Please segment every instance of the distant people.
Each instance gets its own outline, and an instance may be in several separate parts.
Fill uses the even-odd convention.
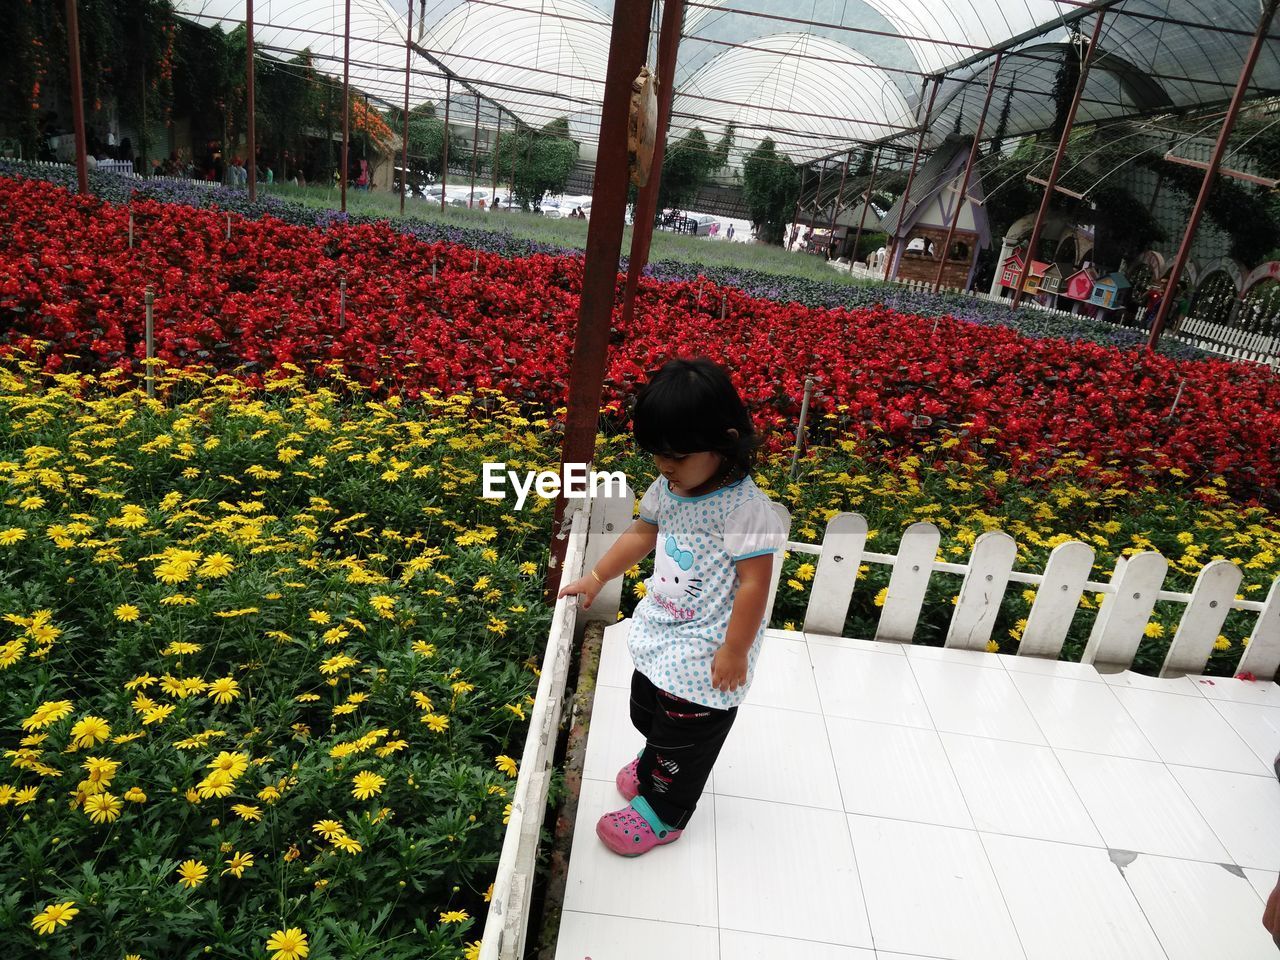
[[[733,223],[729,223],[726,230],[725,236],[726,240],[731,241],[734,239],[735,229]]]
[[[358,165],[359,170],[355,185],[357,189],[367,191],[370,185],[370,175],[368,163],[367,159],[360,159]]]

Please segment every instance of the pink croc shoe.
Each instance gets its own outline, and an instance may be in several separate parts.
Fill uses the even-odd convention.
[[[616,777],[616,785],[619,792],[625,800],[630,801],[638,795],[640,787],[638,772],[639,757],[626,765],[619,771]]]
[[[658,830],[632,805],[602,816],[597,823],[596,834],[611,851],[626,857],[634,857],[642,855],[657,846],[673,842],[682,835],[682,831],[664,828]],[[649,806],[642,798],[636,798],[636,802]],[[655,814],[653,819],[660,823]]]

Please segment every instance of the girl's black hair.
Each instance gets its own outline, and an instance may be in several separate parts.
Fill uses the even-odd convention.
[[[633,413],[633,431],[637,444],[648,453],[658,455],[688,454],[707,451],[718,452],[726,458],[726,475],[749,475],[754,465],[758,440],[751,417],[724,367],[702,356],[702,358],[669,360],[639,391]],[[736,437],[729,434],[730,429],[738,431]]]

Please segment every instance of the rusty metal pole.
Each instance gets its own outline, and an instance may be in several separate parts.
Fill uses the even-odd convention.
[[[477,169],[479,120],[480,116],[480,98],[477,94],[475,101],[475,118],[473,130],[472,152],[470,178],[470,194],[468,200],[468,208],[475,207],[475,188]]]
[[[816,224],[817,215],[820,211],[821,197],[823,185],[825,180],[826,164],[825,159],[821,161],[822,165],[820,169],[818,186],[816,188],[813,207],[813,215],[811,216],[809,240],[813,242],[813,231]]]
[[[808,166],[802,168],[801,175],[800,189],[797,198],[790,237],[791,237],[789,249],[794,246],[795,242],[802,197],[803,197],[804,185],[807,178]]]
[[[518,142],[519,126],[517,125],[515,132],[518,137],[512,146],[512,154],[511,171],[507,204],[508,211],[512,207],[515,189],[517,163],[518,155]]]
[[[255,92],[254,33],[254,15],[253,0],[246,0],[246,73],[247,95],[247,178],[248,198],[251,203],[256,202],[256,137],[255,133],[256,117]]]
[[[589,474],[594,455],[623,231],[629,179],[627,139],[632,84],[639,72],[647,50],[653,0],[615,0],[594,180],[592,216],[589,221],[579,318],[570,374],[561,475],[568,464],[585,464]],[[567,503],[562,489],[556,504],[546,583],[548,601],[554,598],[561,579],[561,567],[567,545],[567,533],[562,529]]]
[[[68,45],[68,52],[74,137],[75,141],[78,189],[81,194],[88,193],[87,164],[87,145],[84,118],[82,77],[81,71],[77,0],[66,0],[66,10]]]
[[[491,151],[491,163],[493,175],[493,198],[490,209],[492,210],[493,205],[496,201],[498,193],[498,179],[499,173],[497,161],[500,142],[502,119],[502,113],[499,111],[496,131],[492,150]]]
[[[945,240],[932,292],[937,293],[941,287],[945,266],[949,259],[949,252],[963,207],[967,200],[967,192],[993,94],[998,73],[1004,53],[998,51],[993,63],[985,98],[976,129]]]
[[[441,177],[441,210],[445,211],[446,203],[449,143],[449,126],[451,91],[451,76],[447,75],[446,80],[445,108],[443,132],[443,143]]]
[[[343,139],[341,155],[340,188],[341,211],[345,213],[347,209],[347,187],[349,163],[350,105],[349,75],[350,55],[350,27],[351,23],[350,12],[351,0],[345,0],[344,54],[343,69]]]
[[[870,206],[872,194],[880,160],[883,145],[879,145],[876,151],[864,199],[863,208],[850,257],[850,273],[852,273],[853,265],[856,260],[858,247],[865,225],[868,210]]]
[[[942,81],[941,75],[932,78],[933,84],[926,108],[920,122],[919,136],[907,181],[902,198],[901,212],[895,230],[901,224],[908,214],[909,200],[919,161],[936,97]],[[883,280],[888,281],[898,253],[896,243],[890,244],[892,238],[886,237],[886,260]]]
[[[1073,127],[1078,108],[1097,46],[1105,15],[1101,8],[1098,12],[1093,32],[1081,66],[1080,73],[1050,171],[1046,182],[1042,199],[1028,244],[1024,261],[1010,304],[1010,309],[1016,309],[1020,304],[1025,284],[1033,262],[1046,215],[1054,193],[1059,173]]]
[[[406,31],[406,58],[404,94],[403,127],[402,162],[400,200],[400,215],[404,215],[405,209],[408,174],[408,151],[410,124],[409,105],[412,47],[413,9],[414,3],[410,0],[408,7],[408,17]]]
[[[828,227],[829,238],[828,249],[828,260],[835,259],[831,256],[834,246],[834,233],[835,223],[838,215],[847,173],[849,162],[852,156],[852,149],[847,154],[843,165],[840,179]]]
[[[673,97],[675,67],[683,18],[684,0],[665,0],[658,43],[658,106],[657,131],[649,181],[639,192],[635,208],[628,271],[624,293],[622,325],[628,327],[634,315],[634,302],[641,274],[648,260],[657,208],[657,201]]]
[[[1147,348],[1153,351],[1156,347],[1177,293],[1177,288],[1208,197],[1214,185],[1222,159],[1241,106],[1247,94],[1249,83],[1280,0],[1266,0],[1258,26],[1242,67],[1241,73],[1212,154],[1205,171],[1203,180],[1175,259],[1168,275],[1166,287],[1150,331]]]

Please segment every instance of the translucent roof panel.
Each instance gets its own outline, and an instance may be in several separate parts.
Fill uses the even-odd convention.
[[[930,121],[932,146],[955,128],[973,130],[995,48],[1006,51],[993,113],[1009,98],[1009,137],[1044,130],[1053,123],[1055,80],[1072,31],[1090,31],[1098,13],[1084,0],[816,0],[800,5],[768,0],[686,0],[672,132],[677,137],[697,125],[712,139],[728,121],[738,125],[737,147],[748,149],[767,133],[795,160],[809,159],[892,138],[909,145],[924,77],[946,74]],[[446,70],[465,111],[475,90],[534,126],[568,115],[573,136],[588,144],[597,138],[614,0],[418,0],[410,101],[441,100]],[[1083,123],[1221,104],[1229,98],[1259,15],[1259,0],[1118,0],[1106,6],[1100,52],[1079,112]],[[351,76],[354,87],[386,104],[403,98],[406,16],[410,0],[352,0]],[[344,0],[256,0],[257,44],[263,55],[284,58],[309,48],[316,69],[341,77]],[[244,0],[177,0],[178,11],[199,23],[231,29],[244,20]],[[1271,36],[1254,71],[1253,93],[1280,93],[1280,36]],[[490,126],[497,112],[485,106],[480,121]],[[656,38],[651,36],[648,62],[654,63]]]
[[[812,35],[793,33],[762,37],[747,46],[729,49],[708,62],[679,85],[673,104],[673,118],[686,125],[699,124],[710,137],[731,121],[736,127],[735,150],[744,153],[769,136],[794,160],[817,158],[831,152],[831,144],[875,140],[912,127],[912,109],[888,73],[845,44]]]

